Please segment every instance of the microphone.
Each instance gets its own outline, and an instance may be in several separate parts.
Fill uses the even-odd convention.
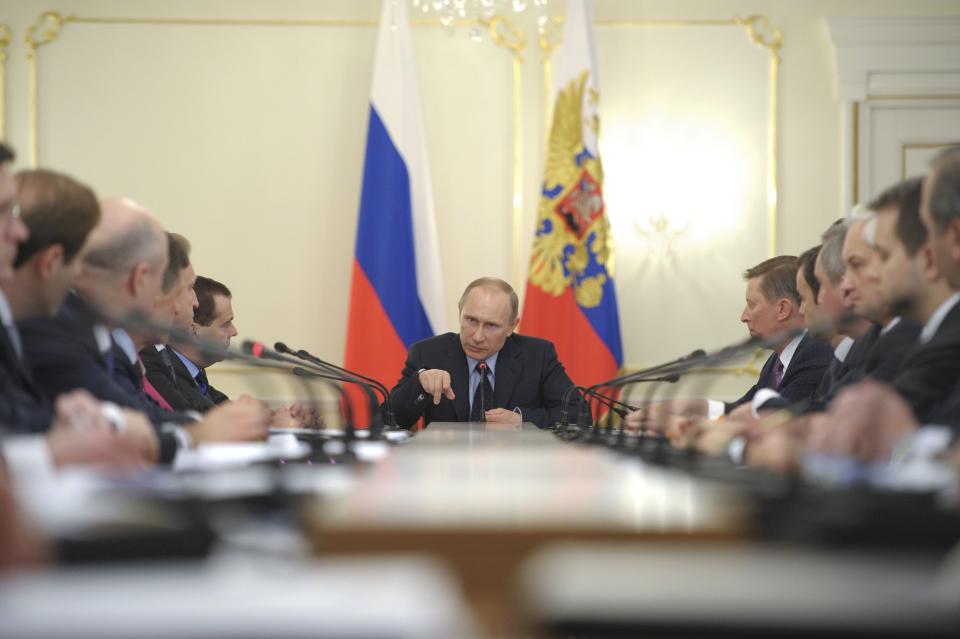
[[[698,348],[690,353],[674,360],[632,373],[612,378],[598,383],[588,388],[577,386],[572,386],[567,389],[562,397],[560,417],[554,429],[558,431],[569,426],[569,406],[573,393],[579,390],[584,392],[608,386],[618,386],[637,381],[641,381],[652,374],[668,372],[678,366],[691,361],[697,361],[706,357],[706,351]]]
[[[623,418],[629,413],[639,408],[599,392],[594,386],[583,390],[584,395],[592,396],[602,405],[606,406],[612,412]],[[659,377],[636,380],[630,383],[658,383],[662,382],[675,383],[680,379],[680,375],[673,373]],[[588,407],[583,402],[580,407],[577,419],[577,427],[581,429],[581,420],[589,417]],[[596,441],[601,434],[600,419],[596,423],[590,425],[591,437],[589,441]],[[606,431],[608,436],[613,434],[612,420],[608,412],[608,425]]]
[[[188,345],[202,354],[217,360],[231,360],[255,367],[275,369],[275,366],[256,358],[198,337],[188,330],[158,322],[141,311],[136,309],[124,315],[111,312],[99,306],[85,302],[86,319],[116,327],[156,335],[165,335],[168,345],[175,346]],[[303,387],[311,408],[316,408],[317,403],[309,385],[303,382]]]
[[[485,411],[485,386],[484,382],[486,378],[487,366],[485,362],[480,362],[477,367],[480,374],[480,378],[478,391],[480,394],[480,405],[481,409],[480,414],[480,422],[486,422]]]
[[[295,351],[284,343],[279,341],[275,343],[276,351],[294,356],[302,360],[310,362],[329,371],[365,381],[382,395],[387,425],[391,430],[402,430],[397,425],[393,409],[389,390],[383,383],[376,379],[336,365],[321,359],[302,349]]]
[[[331,379],[343,382],[358,384],[367,392],[372,408],[372,414],[370,432],[370,439],[378,439],[380,435],[379,411],[377,407],[376,397],[369,384],[348,376],[327,374],[318,369],[308,371],[320,379]],[[261,343],[248,340],[244,342],[242,347],[245,353],[267,359],[279,361],[301,367],[301,361],[279,353],[270,349]],[[355,436],[353,424],[349,423],[345,428],[345,437],[352,440]]]

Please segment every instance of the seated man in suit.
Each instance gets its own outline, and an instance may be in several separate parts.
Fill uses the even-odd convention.
[[[903,317],[924,324],[918,342],[905,354],[891,383],[909,405],[920,422],[926,421],[945,400],[960,376],[960,294],[952,288],[939,264],[933,260],[934,233],[948,233],[946,229],[929,232],[921,219],[920,211],[922,183],[918,178],[895,187],[902,190],[901,205],[876,209],[877,221],[875,244],[881,263],[881,289],[885,302],[902,310]]]
[[[501,279],[486,277],[470,282],[459,301],[460,334],[449,333],[420,341],[411,346],[401,377],[390,393],[398,425],[409,429],[422,417],[426,424],[436,421],[483,421],[509,423],[531,422],[542,428],[551,427],[558,418],[564,393],[573,385],[558,358],[554,347],[549,341],[513,333],[519,323],[517,295],[509,284]]]
[[[630,430],[643,429],[666,430],[671,424],[670,416],[681,416],[686,424],[691,418],[717,418],[751,402],[761,389],[772,389],[791,403],[809,400],[814,394],[833,355],[830,344],[814,337],[804,330],[804,318],[800,310],[801,299],[797,287],[798,261],[794,256],[780,256],[763,261],[745,272],[746,288],[746,303],[740,319],[746,325],[751,336],[767,339],[786,334],[783,342],[777,345],[763,367],[756,383],[739,399],[731,403],[702,399],[678,399],[655,403],[629,414],[624,422]]]
[[[164,294],[157,303],[157,318],[161,323],[168,324],[184,332],[193,332],[193,314],[197,304],[197,296],[195,292],[196,273],[190,261],[190,244],[186,238],[176,233],[168,233],[169,246],[167,266],[162,287]],[[214,406],[213,402],[197,391],[195,381],[173,348],[168,343],[145,346],[140,352],[147,378],[154,389],[173,410],[205,412]]]
[[[206,412],[218,404],[228,400],[227,396],[209,384],[205,369],[220,360],[212,351],[202,351],[189,344],[179,344],[175,347],[169,345],[144,348],[142,354],[148,377],[157,389],[168,399],[175,409]],[[176,310],[173,324],[182,330],[189,330],[197,337],[224,350],[229,347],[231,338],[237,335],[234,325],[230,291],[223,285],[209,278],[196,276],[188,260],[183,268],[181,300]]]
[[[843,284],[854,313],[872,320],[872,327],[863,340],[868,346],[864,356],[850,376],[850,383],[867,377],[886,382],[891,381],[899,371],[904,356],[915,345],[921,329],[920,323],[900,317],[893,306],[884,300],[881,289],[881,267],[880,258],[873,245],[875,241],[877,220],[874,211],[891,208],[899,208],[903,203],[904,189],[894,188],[887,190],[871,202],[869,206],[871,212],[852,221],[844,243],[843,254],[847,267]]]
[[[220,282],[208,277],[198,276],[195,287],[198,303],[194,311],[193,329],[197,336],[207,342],[225,349],[229,347],[232,338],[237,336],[238,332],[234,324],[234,315],[232,303],[232,294],[228,287]],[[185,357],[195,364],[202,374],[202,380],[206,385],[206,396],[217,404],[228,399],[226,395],[210,385],[206,375],[206,369],[218,362],[220,358],[214,358],[211,353],[190,352]]]
[[[114,325],[121,319],[135,313],[152,319],[162,292],[162,279],[168,257],[167,237],[149,212],[130,200],[114,199],[101,203],[101,220],[91,235],[83,255],[83,268],[74,285],[78,295],[71,296],[56,317],[28,320],[20,325],[27,357],[38,385],[50,396],[78,388],[85,388],[98,398],[145,413],[159,432],[161,462],[171,462],[177,451],[203,442],[257,439],[265,437],[267,414],[263,406],[254,400],[235,402],[211,412],[200,422],[191,416],[165,409],[150,399],[144,391],[144,375],[137,356],[138,349],[157,340],[154,330],[146,325],[134,326],[128,331]],[[103,317],[97,320],[93,313],[103,313]]]

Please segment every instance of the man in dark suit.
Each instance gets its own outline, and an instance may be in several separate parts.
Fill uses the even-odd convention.
[[[18,322],[28,318],[54,315],[61,305],[78,270],[79,262],[77,258],[89,234],[100,219],[100,209],[96,197],[89,188],[64,175],[42,170],[20,172],[15,178],[21,209],[20,222],[26,225],[29,236],[20,243],[12,276],[0,281],[2,304],[8,302],[14,320]],[[0,385],[4,386],[0,401],[0,422],[19,432],[46,432],[53,422],[53,403],[40,391],[24,358],[22,340],[15,325],[0,335]]]
[[[409,429],[422,417],[426,425],[435,421],[484,421],[504,423],[531,422],[543,428],[553,425],[558,419],[564,393],[573,385],[558,359],[554,346],[547,340],[514,334],[519,321],[517,295],[509,284],[497,278],[482,278],[470,283],[459,300],[460,334],[449,333],[420,341],[411,347],[401,376],[390,394],[398,425]]]
[[[901,204],[877,208],[876,247],[882,264],[881,289],[887,303],[902,308],[904,317],[924,324],[917,343],[907,352],[890,383],[908,403],[919,421],[924,423],[943,402],[960,377],[960,294],[953,290],[934,260],[928,241],[931,237],[920,217],[922,180],[915,178],[895,187]]]
[[[22,342],[15,321],[19,318],[15,305],[17,298],[10,300],[11,288],[15,278],[14,266],[19,247],[30,235],[21,218],[21,205],[18,200],[15,181],[6,168],[6,164],[14,157],[6,146],[0,146],[0,325],[0,413],[0,424],[17,431],[38,432],[48,429],[53,417],[52,406],[38,390],[23,362]]]
[[[230,398],[210,384],[205,369],[218,361],[211,358],[213,351],[203,352],[188,344],[173,346],[169,344],[165,346],[147,347],[141,352],[148,378],[176,410],[192,410],[203,413]],[[174,322],[179,329],[190,330],[200,339],[224,350],[229,347],[231,338],[237,335],[234,325],[230,291],[224,285],[209,278],[197,277],[189,261],[188,256],[182,267],[182,285],[185,291],[190,291],[190,297],[183,295]]]

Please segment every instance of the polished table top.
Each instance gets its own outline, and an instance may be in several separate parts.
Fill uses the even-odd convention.
[[[509,425],[486,423],[436,423],[395,449],[350,491],[338,498],[324,500],[317,513],[316,524],[325,530],[358,527],[453,529],[539,529],[574,531],[613,531],[652,534],[726,533],[740,530],[740,508],[734,495],[724,488],[681,473],[646,465],[601,448],[561,442],[551,433],[531,424]]]

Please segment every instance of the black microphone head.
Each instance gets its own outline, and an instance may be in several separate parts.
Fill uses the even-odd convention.
[[[696,349],[687,356],[686,360],[692,360],[701,359],[706,357],[706,351],[703,349]]]
[[[301,350],[296,351],[295,355],[300,358],[303,359],[310,359],[310,354],[306,351],[303,349],[299,349]]]
[[[274,348],[277,352],[287,354],[291,354],[292,350],[288,348],[284,342],[279,341],[274,343]]]
[[[675,373],[664,376],[661,380],[668,383],[675,383],[679,381],[681,375]]]

